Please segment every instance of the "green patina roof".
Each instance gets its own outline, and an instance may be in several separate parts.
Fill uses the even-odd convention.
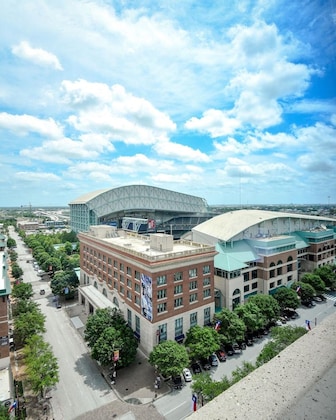
[[[247,263],[252,261],[256,261],[260,258],[254,251],[252,247],[245,241],[241,240],[242,241],[237,241],[230,244],[228,243],[224,244],[219,242],[216,246],[216,250],[218,253],[215,257],[215,267],[227,271],[233,271],[248,267]]]

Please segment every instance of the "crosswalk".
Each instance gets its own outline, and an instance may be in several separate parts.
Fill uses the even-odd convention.
[[[324,293],[324,296],[328,298],[327,299],[334,301],[336,301],[336,296],[328,293]]]

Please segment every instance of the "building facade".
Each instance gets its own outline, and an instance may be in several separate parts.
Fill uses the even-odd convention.
[[[183,341],[188,330],[195,325],[206,325],[212,322],[214,311],[214,257],[216,253],[215,246],[201,244],[190,241],[174,240],[172,235],[157,233],[142,235],[108,226],[91,226],[90,231],[77,234],[80,242],[81,270],[79,296],[80,301],[91,314],[98,308],[110,306],[119,308],[138,339],[142,350],[148,355],[156,344],[166,340]]]
[[[2,263],[1,271],[0,276],[0,359],[9,358],[9,353],[10,341],[8,312],[9,310],[9,296],[11,292],[10,281],[8,275],[8,262],[6,250],[6,238],[4,234],[0,234],[0,256]]]
[[[300,280],[300,276],[326,264],[335,264],[336,220],[322,217],[285,213],[255,210],[240,210],[222,214],[195,227],[192,231],[192,239],[198,242],[205,243],[216,246],[217,254],[214,259],[215,275],[215,294],[216,310],[223,306],[232,309],[237,305],[246,302],[249,297],[258,293],[273,294],[280,287],[289,286],[294,282]]]

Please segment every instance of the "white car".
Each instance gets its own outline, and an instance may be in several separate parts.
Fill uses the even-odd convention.
[[[183,371],[183,375],[186,382],[191,382],[192,380],[192,375],[189,369],[188,368],[184,368]]]

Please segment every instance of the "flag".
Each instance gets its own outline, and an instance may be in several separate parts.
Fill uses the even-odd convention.
[[[310,321],[308,320],[305,321],[306,325],[306,329],[308,330],[311,330]]]
[[[220,328],[221,322],[222,321],[217,321],[214,328],[217,332]]]
[[[17,401],[15,400],[10,406],[8,410],[8,413],[10,413],[15,409],[17,405]]]
[[[192,407],[193,411],[196,411],[197,409],[197,396],[194,394],[193,393],[192,400]]]

